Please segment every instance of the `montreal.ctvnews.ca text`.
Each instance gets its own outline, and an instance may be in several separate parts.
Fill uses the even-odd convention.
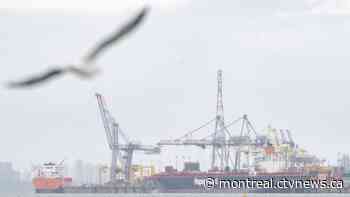
[[[290,179],[284,178],[279,180],[275,180],[272,178],[264,180],[258,179],[260,180],[249,179],[251,178],[237,180],[233,179],[223,179],[208,177],[205,182],[206,189],[287,189],[285,190],[294,189],[341,189],[345,186],[343,180],[339,180],[335,179],[331,180],[309,179],[311,180],[305,179],[299,179],[301,180],[294,179]]]

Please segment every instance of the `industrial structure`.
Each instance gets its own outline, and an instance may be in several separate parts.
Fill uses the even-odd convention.
[[[211,147],[212,151],[211,158],[211,167],[210,171],[241,171],[242,167],[246,170],[252,170],[260,167],[257,165],[270,165],[274,168],[279,167],[275,170],[286,169],[293,167],[300,167],[312,164],[319,164],[322,162],[314,156],[309,154],[304,150],[298,147],[294,141],[290,130],[286,129],[275,129],[268,125],[266,134],[260,134],[255,130],[253,125],[246,114],[227,124],[225,123],[224,114],[222,78],[222,70],[217,71],[217,93],[216,116],[212,119],[199,127],[174,140],[160,140],[158,146],[197,146],[203,148]],[[196,133],[209,126],[215,122],[214,131],[205,137],[195,137]],[[231,129],[235,125],[240,126],[233,131]]]
[[[217,71],[216,114],[214,118],[197,128],[186,133],[179,138],[173,139],[160,140],[156,145],[144,145],[130,140],[110,112],[102,95],[96,92],[96,96],[109,148],[111,152],[110,180],[106,185],[101,182],[99,186],[79,187],[66,187],[61,191],[74,193],[89,192],[101,193],[132,192],[256,192],[316,192],[345,191],[340,188],[333,190],[314,188],[309,189],[299,188],[291,188],[284,190],[274,190],[277,188],[270,188],[270,190],[261,189],[229,190],[203,190],[203,184],[207,178],[243,180],[249,179],[264,180],[270,179],[274,181],[285,180],[306,180],[317,179],[322,180],[342,177],[343,170],[327,165],[325,161],[309,153],[298,145],[289,129],[277,129],[269,125],[265,130],[258,132],[246,114],[226,124],[224,116],[222,70]],[[210,167],[209,171],[201,171],[199,162],[188,161],[184,163],[184,167],[182,171],[170,165],[166,165],[164,171],[155,173],[153,166],[132,165],[134,151],[140,151],[146,154],[159,154],[163,146],[192,146],[203,149],[209,149],[211,156]],[[339,155],[339,165],[344,169],[350,169],[350,160],[348,155]],[[133,176],[136,171],[144,177],[144,169],[153,172],[139,181],[134,181]],[[102,180],[102,174],[108,167],[102,165],[98,180]],[[210,132],[200,132],[211,125]],[[61,182],[64,186],[65,181]]]
[[[148,178],[146,182],[158,191],[165,192],[234,192],[229,189],[215,190],[206,190],[203,185],[209,176],[219,180],[223,178],[227,180],[231,179],[238,180],[254,179],[255,180],[265,180],[271,178],[275,181],[287,179],[300,180],[321,179],[337,179],[341,176],[341,172],[334,168],[325,164],[325,160],[320,159],[298,146],[294,140],[290,129],[277,129],[269,126],[263,131],[257,132],[246,114],[227,124],[225,123],[224,112],[222,78],[222,70],[217,71],[217,92],[216,117],[197,128],[186,133],[182,136],[176,139],[159,140],[158,146],[195,146],[204,149],[211,148],[211,165],[209,171],[200,171],[200,164],[195,162],[184,162],[184,170],[180,171],[170,166],[166,166],[164,171]],[[235,192],[319,192],[341,191],[342,187],[338,190],[294,188],[285,189],[279,190],[274,188],[266,189],[245,189],[241,190],[236,188]],[[205,134],[204,137],[200,137],[199,133],[212,124],[210,123],[215,123],[211,132]],[[237,128],[232,128],[236,125]]]
[[[159,154],[161,149],[157,146],[149,145],[143,145],[139,143],[131,141],[128,137],[122,130],[109,111],[102,95],[97,93],[96,94],[98,104],[101,114],[101,116],[105,131],[109,148],[111,149],[111,154],[110,181],[113,185],[114,184],[121,180],[127,182],[125,183],[130,183],[133,156],[135,151],[141,151],[147,154]],[[117,175],[122,175],[118,177]]]
[[[211,163],[211,171],[226,171],[231,169],[230,166],[234,166],[235,171],[240,169],[241,158],[241,154],[244,150],[243,151],[243,146],[251,146],[255,143],[250,139],[255,137],[256,137],[256,132],[253,127],[246,114],[226,125],[224,119],[223,94],[222,83],[222,72],[220,69],[217,73],[217,94],[216,115],[215,117],[198,128],[186,133],[186,134],[179,138],[174,140],[161,140],[157,145],[164,146],[177,146],[181,145],[190,146],[198,146],[202,148],[210,147],[212,148]],[[214,132],[203,138],[196,139],[192,136],[198,132],[202,129],[208,126],[215,121]],[[229,132],[229,127],[240,124],[240,136],[234,136],[230,130]]]

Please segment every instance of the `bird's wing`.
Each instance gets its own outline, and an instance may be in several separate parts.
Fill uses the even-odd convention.
[[[39,84],[62,74],[67,70],[59,68],[53,68],[55,69],[51,69],[46,72],[29,78],[21,81],[17,81],[8,83],[7,86],[10,88],[16,88],[27,87]]]
[[[147,14],[149,10],[149,7],[144,7],[141,11],[128,22],[124,25],[116,30],[112,35],[103,40],[94,47],[88,55],[84,58],[84,62],[91,62],[97,58],[100,53],[112,44],[120,40],[125,36],[130,33],[142,22],[144,18]]]

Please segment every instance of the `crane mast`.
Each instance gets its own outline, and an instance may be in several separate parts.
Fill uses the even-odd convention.
[[[215,169],[218,165],[220,168],[220,170],[224,170],[224,169],[228,164],[227,165],[228,159],[228,154],[227,149],[224,143],[226,139],[226,134],[224,130],[225,125],[224,120],[224,110],[223,106],[222,87],[222,71],[218,69],[217,76],[217,97],[216,114],[216,118],[214,135],[213,140],[212,152],[211,169]]]

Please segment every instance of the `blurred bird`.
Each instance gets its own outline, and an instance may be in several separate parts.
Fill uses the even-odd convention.
[[[92,78],[98,74],[99,70],[94,63],[97,58],[109,47],[121,40],[135,29],[143,20],[149,11],[149,7],[144,7],[140,12],[135,15],[132,19],[121,27],[116,30],[112,35],[103,40],[94,47],[92,49],[82,60],[82,63],[79,65],[68,65],[60,67],[54,67],[47,70],[47,71],[35,76],[33,76],[24,80],[11,82],[7,84],[7,87],[12,88],[23,88],[32,86],[37,85],[49,80],[67,73],[71,73],[79,77],[79,78],[88,79]]]

